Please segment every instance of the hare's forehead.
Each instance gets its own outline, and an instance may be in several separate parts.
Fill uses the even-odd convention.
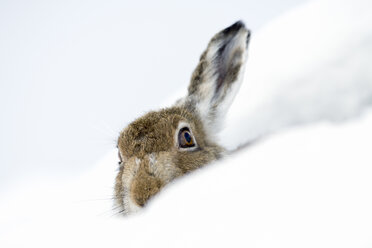
[[[179,122],[187,120],[185,116],[174,113],[168,113],[164,111],[157,112],[152,112],[136,120],[127,126],[121,133],[118,140],[118,146],[125,157],[137,156],[141,157],[147,154],[156,152],[167,151],[174,145],[174,134],[178,126]]]

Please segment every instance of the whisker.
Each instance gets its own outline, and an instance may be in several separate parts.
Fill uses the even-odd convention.
[[[83,199],[72,201],[76,203],[83,202],[98,201],[106,201],[110,200],[111,201],[116,199],[116,197],[114,196],[107,196],[109,197],[97,198]]]
[[[112,214],[110,217],[118,216],[122,214],[124,211],[123,209],[117,212]]]
[[[121,210],[117,212],[115,211],[120,208],[122,207],[120,206],[114,206],[109,210],[105,211],[97,215],[98,216],[103,216],[103,215],[111,213],[109,216],[110,218],[116,216],[117,216],[123,212],[125,210]]]

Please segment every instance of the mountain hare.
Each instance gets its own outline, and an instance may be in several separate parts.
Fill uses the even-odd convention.
[[[149,113],[137,119],[125,128],[120,134],[117,145],[119,150],[119,171],[116,178],[115,193],[115,200],[122,213],[126,214],[134,212],[144,206],[149,199],[158,192],[168,183],[174,179],[220,158],[224,152],[224,148],[217,143],[216,135],[221,129],[222,120],[233,100],[240,86],[243,77],[250,32],[240,20],[234,24],[216,34],[211,40],[200,58],[199,63],[192,75],[190,84],[188,88],[188,95],[176,102],[172,107]]]

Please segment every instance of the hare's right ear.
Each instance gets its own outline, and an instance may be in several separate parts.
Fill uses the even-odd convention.
[[[239,21],[218,33],[211,39],[206,50],[202,54],[198,65],[193,73],[188,90],[188,96],[181,102],[187,108],[198,113],[206,129],[216,132],[220,130],[222,121],[236,94],[240,86],[243,77],[248,44],[250,36],[250,31],[246,29],[243,23]]]

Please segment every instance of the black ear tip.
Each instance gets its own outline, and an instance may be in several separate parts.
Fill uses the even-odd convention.
[[[231,32],[235,32],[241,29],[241,28],[245,28],[245,24],[240,20],[236,22],[230,26],[226,28],[222,31],[225,34],[227,34]]]
[[[245,25],[243,21],[241,20],[239,20],[232,25],[232,26],[236,26],[240,28],[245,27]]]

